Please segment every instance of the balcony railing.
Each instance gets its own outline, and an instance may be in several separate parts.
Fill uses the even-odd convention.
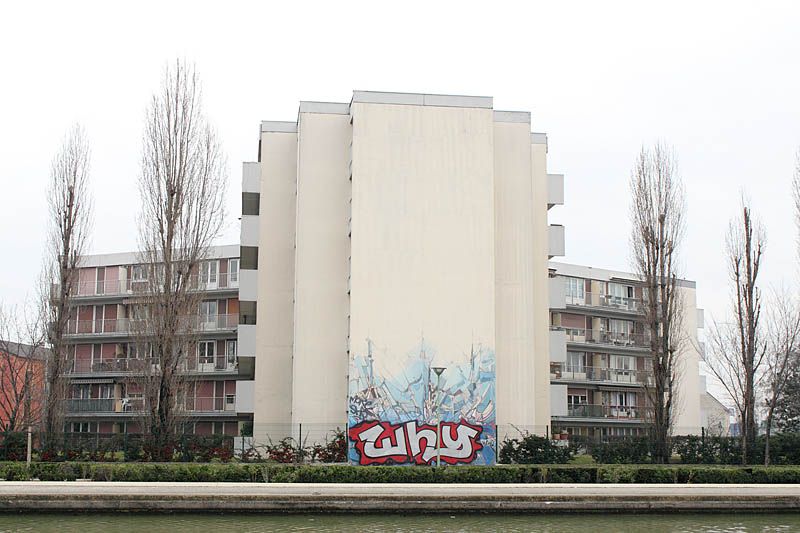
[[[149,369],[148,365],[154,364],[154,359],[119,358],[96,360],[74,360],[68,373],[75,374],[118,374],[122,373],[143,374]],[[182,371],[192,373],[210,373],[235,371],[238,367],[238,358],[234,356],[219,355],[211,359],[195,357],[182,363],[180,367]]]
[[[127,279],[123,280],[81,281],[74,284],[73,297],[112,296],[138,294],[147,294],[150,290],[150,285],[147,280],[137,279]],[[219,274],[213,277],[193,275],[190,279],[190,286],[192,290],[204,291],[236,289],[239,285],[239,272]],[[59,284],[52,284],[51,289],[51,297],[57,298],[59,294]]]
[[[66,334],[72,336],[90,336],[146,333],[148,328],[147,321],[127,318],[114,319],[74,320],[68,321]],[[238,314],[220,314],[216,315],[201,315],[187,316],[182,318],[181,328],[188,331],[201,332],[208,332],[229,330],[237,328],[239,318]]]
[[[641,334],[612,332],[603,330],[596,330],[576,328],[563,328],[555,327],[552,329],[562,329],[566,332],[566,342],[603,344],[622,347],[649,347],[649,336]]]
[[[618,384],[624,384],[645,385],[652,384],[652,372],[627,369],[601,367],[575,366],[561,364],[551,363],[551,378],[555,380],[576,381],[606,382]]]
[[[73,414],[136,413],[141,413],[145,404],[142,398],[94,398],[88,399],[76,398],[66,400],[66,413]],[[219,397],[188,397],[178,402],[178,411],[186,413],[235,413],[235,394],[227,394]]]
[[[646,413],[646,409],[638,406],[617,406],[585,404],[578,405],[572,404],[568,406],[567,413],[567,417],[618,419],[622,420],[635,419],[643,419]]]
[[[585,292],[582,297],[566,294],[566,304],[574,306],[600,307],[635,313],[641,311],[641,299],[616,296],[605,294]]]

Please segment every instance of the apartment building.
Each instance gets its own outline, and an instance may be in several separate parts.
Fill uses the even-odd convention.
[[[351,462],[430,463],[440,426],[444,462],[491,463],[498,434],[513,426],[544,430],[550,424],[548,289],[547,259],[564,253],[564,227],[547,224],[548,208],[563,202],[563,176],[547,173],[547,136],[531,131],[531,113],[494,110],[491,97],[459,96],[355,91],[349,103],[301,102],[296,121],[260,123],[258,162],[245,163],[243,173],[240,355],[255,358],[254,438],[264,440],[302,433],[314,440],[336,427],[349,429]]]
[[[0,407],[0,431],[24,431],[28,422],[35,426],[39,421],[44,397],[45,367],[49,352],[45,347],[37,346],[0,339]]]
[[[636,435],[643,431],[651,417],[645,388],[653,383],[652,360],[648,335],[642,317],[643,288],[634,274],[582,266],[550,262],[550,378],[551,410],[553,430],[581,436],[623,436]],[[696,287],[693,281],[679,280],[684,310],[680,363],[680,377],[675,397],[675,414],[674,433],[679,434],[698,434],[701,426],[700,419],[698,329],[703,327],[702,311],[696,308]]]
[[[69,322],[66,338],[71,346],[71,359],[68,371],[70,386],[66,409],[67,431],[99,433],[136,433],[140,432],[138,419],[143,402],[137,379],[152,363],[141,344],[134,337],[140,320],[138,303],[147,295],[147,277],[152,268],[138,263],[135,252],[85,256],[81,259],[76,292],[73,296],[75,306]],[[185,373],[189,389],[179,401],[179,408],[185,410],[187,423],[185,432],[201,435],[238,435],[242,423],[252,418],[251,398],[253,387],[241,384],[251,377],[246,365],[239,365],[237,331],[239,319],[239,245],[213,247],[192,281],[192,286],[204,296],[195,315],[187,317],[193,333],[181,371]]]

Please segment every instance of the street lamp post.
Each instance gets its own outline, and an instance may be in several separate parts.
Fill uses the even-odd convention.
[[[439,404],[438,399],[439,389],[439,385],[441,374],[445,371],[446,367],[432,367],[432,370],[437,374],[436,390],[435,388],[437,404],[436,404],[437,432],[436,442],[437,460],[437,467],[441,466],[441,418],[439,412]]]

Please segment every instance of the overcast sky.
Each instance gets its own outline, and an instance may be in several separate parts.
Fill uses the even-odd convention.
[[[113,2],[6,2],[0,21],[0,171],[3,204],[0,213],[0,302],[19,303],[32,289],[39,270],[46,223],[45,192],[51,159],[71,123],[79,121],[90,137],[95,213],[91,252],[129,251],[135,247],[136,184],[144,108],[160,81],[165,62],[181,56],[195,62],[203,80],[207,114],[218,127],[229,159],[228,227],[222,242],[237,243],[241,162],[255,160],[260,120],[295,120],[299,100],[349,101],[353,89],[481,95],[494,96],[495,109],[532,111],[532,130],[549,134],[549,171],[565,173],[566,204],[550,211],[551,222],[566,225],[566,261],[614,269],[628,270],[628,178],[640,145],[661,139],[675,146],[688,195],[688,232],[682,255],[685,276],[698,282],[698,300],[709,316],[722,317],[727,310],[727,281],[722,251],[728,220],[736,211],[740,192],[745,190],[768,229],[764,282],[790,281],[797,271],[789,184],[800,135],[800,2],[479,2],[213,2],[147,2],[120,3]]]

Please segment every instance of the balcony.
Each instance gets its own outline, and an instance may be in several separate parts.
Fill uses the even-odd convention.
[[[142,408],[142,403],[141,399],[135,400],[127,398],[92,398],[86,399],[80,398],[66,399],[66,412],[69,414],[103,414],[141,412]]]
[[[627,369],[607,368],[582,366],[584,367],[576,367],[564,364],[556,364],[551,362],[550,369],[550,376],[553,381],[576,382],[587,382],[617,384],[644,386],[653,384],[652,372]]]
[[[646,349],[650,348],[648,335],[628,333],[611,332],[609,331],[574,328],[562,328],[556,327],[552,329],[562,329],[565,333],[567,343],[573,343],[590,344],[612,348],[621,348]]]
[[[570,404],[567,408],[567,417],[576,418],[590,418],[611,419],[624,421],[625,420],[644,420],[647,410],[644,408],[636,406],[618,406],[583,404],[578,405]]]
[[[616,296],[606,294],[592,293],[586,292],[582,297],[566,295],[565,300],[567,306],[600,308],[629,313],[639,314],[642,310],[642,303],[641,299]]]
[[[68,321],[66,336],[78,338],[89,337],[113,337],[127,336],[135,334],[146,334],[148,330],[147,320],[141,319],[120,318],[116,319],[72,320]],[[218,315],[202,315],[186,316],[182,318],[180,328],[188,332],[203,333],[229,331],[235,330],[238,326],[239,314],[220,314]]]
[[[108,296],[115,297],[138,294],[147,294],[150,290],[150,286],[147,280],[139,280],[128,279],[124,280],[84,281],[77,282],[72,296],[77,299],[94,299]],[[190,276],[191,290],[204,291],[229,291],[238,289],[239,283],[239,271],[230,273],[218,273],[213,276]],[[59,294],[59,285],[54,283],[51,287],[51,298],[56,299]]]
[[[564,174],[547,174],[547,197],[548,195],[547,205],[549,209],[556,205],[564,205]]]
[[[142,398],[101,398],[80,399],[76,398],[66,400],[66,412],[70,415],[133,415],[142,414],[144,403]],[[227,394],[219,397],[189,397],[178,403],[178,411],[182,413],[191,414],[235,414],[236,394]]]
[[[563,225],[558,225],[552,224],[548,226],[548,259],[558,256],[565,256],[565,234]]]
[[[84,360],[74,360],[71,367],[66,373],[73,375],[79,374],[84,375],[98,374],[103,375],[127,375],[144,374],[149,365],[153,364],[155,360],[150,358],[145,359],[129,358],[111,358],[98,361]],[[194,374],[194,373],[205,374],[237,372],[238,366],[238,357],[222,355],[211,358],[202,358],[195,357],[182,363],[180,368],[182,372]]]

